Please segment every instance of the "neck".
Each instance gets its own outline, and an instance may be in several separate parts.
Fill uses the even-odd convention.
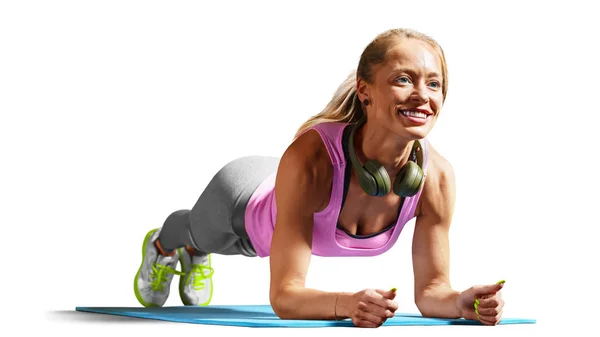
[[[386,170],[390,176],[395,176],[403,165],[408,161],[414,141],[410,139],[403,138],[387,129],[372,123],[366,123],[357,131],[356,138],[355,149],[358,157],[363,164],[368,160],[377,160]]]

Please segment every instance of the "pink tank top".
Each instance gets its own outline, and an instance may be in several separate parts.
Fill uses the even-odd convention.
[[[380,233],[366,237],[356,237],[348,234],[337,226],[344,195],[344,182],[347,165],[351,165],[350,161],[345,158],[342,141],[344,129],[349,123],[331,122],[314,125],[310,130],[316,130],[320,135],[327,149],[333,165],[333,180],[332,193],[327,207],[320,212],[314,214],[314,219],[312,243],[312,254],[318,256],[373,256],[382,254],[391,248],[397,240],[405,224],[413,218],[416,206],[422,191],[411,197],[407,197],[402,200],[398,218],[396,222]],[[269,256],[270,246],[276,219],[277,210],[274,193],[276,171],[258,186],[252,195],[247,206],[245,214],[245,228],[258,256],[263,257]],[[426,176],[427,152],[426,141],[422,141],[424,165],[423,170]]]

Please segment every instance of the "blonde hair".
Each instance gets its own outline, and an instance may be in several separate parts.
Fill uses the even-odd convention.
[[[375,65],[383,63],[386,59],[387,54],[390,49],[399,42],[404,39],[414,39],[422,41],[429,44],[432,48],[438,52],[441,61],[442,71],[442,86],[443,100],[445,101],[448,85],[448,81],[447,66],[444,53],[440,45],[432,38],[425,34],[409,29],[398,28],[389,30],[382,33],[369,43],[361,55],[357,69],[352,71],[349,75],[338,88],[330,101],[321,112],[311,117],[305,122],[301,126],[296,133],[295,138],[296,138],[316,124],[328,122],[339,122],[354,123],[364,116],[364,113],[356,91],[357,78],[361,78],[368,83],[372,83],[373,77],[372,70]]]

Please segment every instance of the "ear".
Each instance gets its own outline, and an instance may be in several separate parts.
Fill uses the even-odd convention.
[[[356,83],[357,93],[359,99],[362,103],[365,99],[370,99],[368,83],[361,78],[358,78]]]

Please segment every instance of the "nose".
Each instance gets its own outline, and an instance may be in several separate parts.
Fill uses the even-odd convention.
[[[422,83],[418,84],[413,87],[414,89],[411,95],[411,99],[418,103],[422,105],[423,104],[427,103],[429,101],[429,97],[427,91],[426,85]]]

